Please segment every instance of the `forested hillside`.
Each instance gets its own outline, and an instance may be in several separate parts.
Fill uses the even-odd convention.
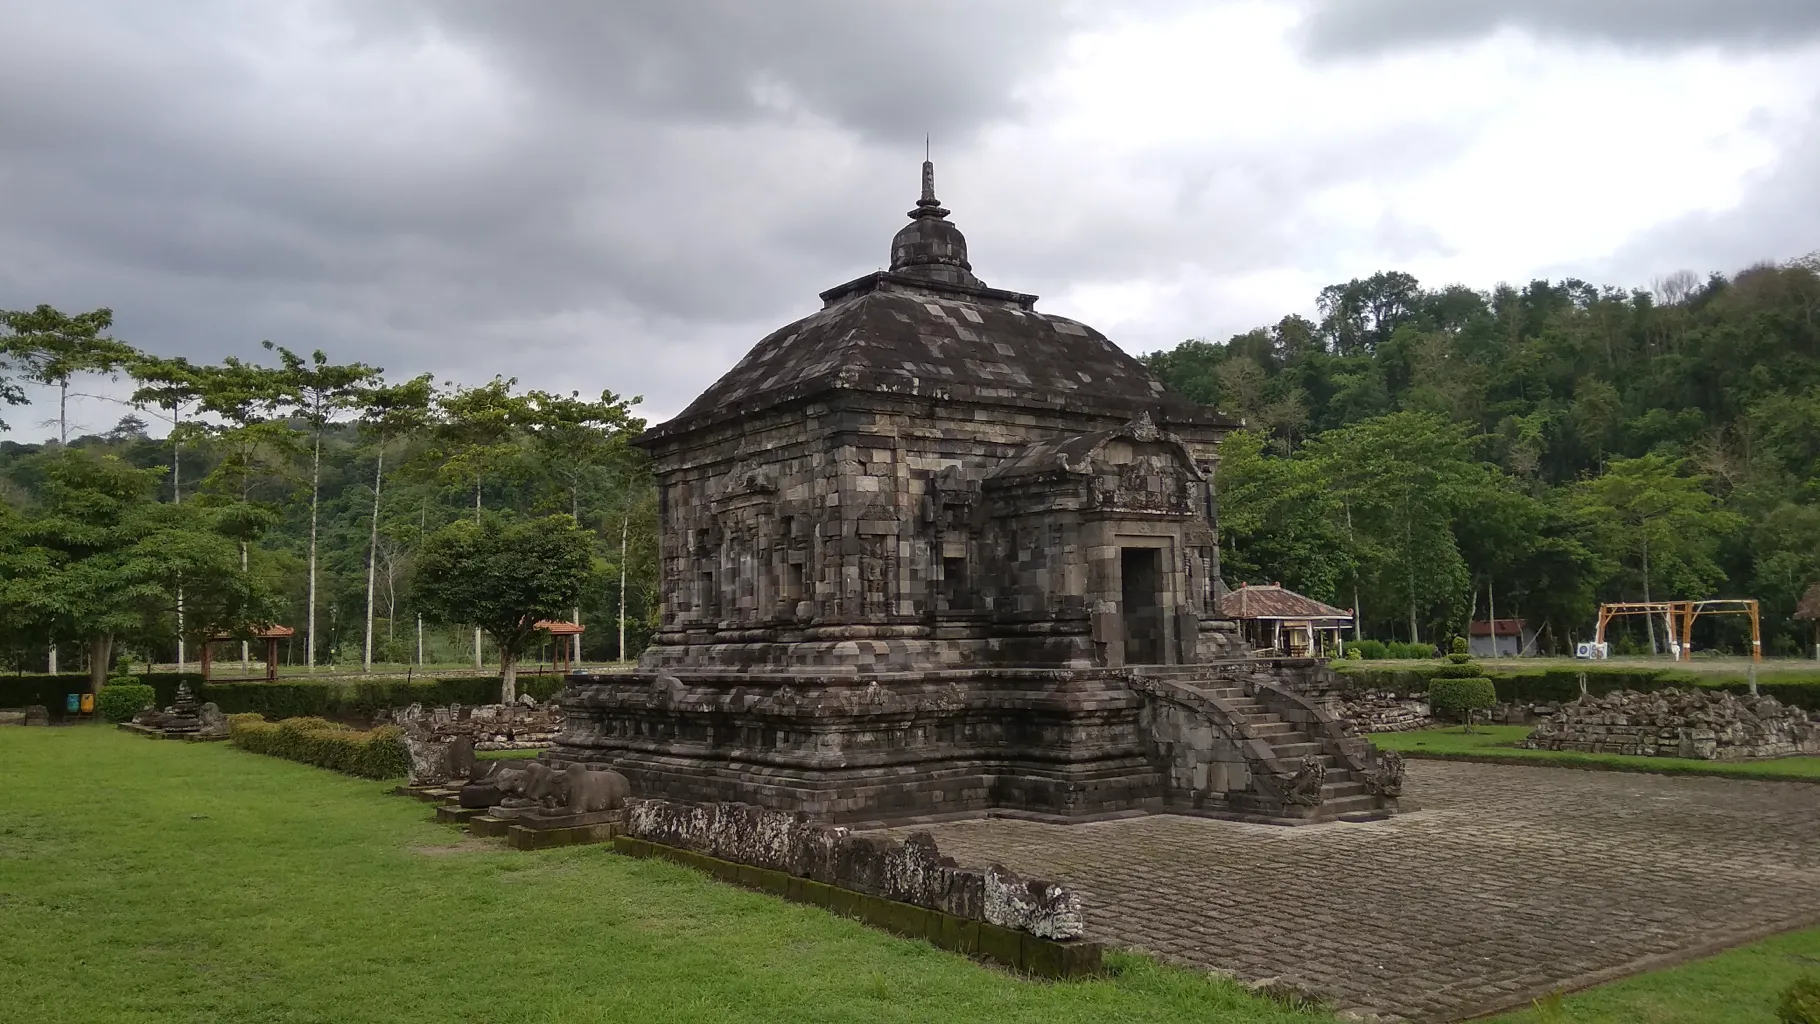
[[[1811,628],[1790,618],[1803,589],[1820,580],[1820,258],[1788,264],[1755,266],[1732,277],[1677,275],[1648,290],[1624,290],[1569,280],[1479,292],[1459,285],[1430,290],[1405,273],[1383,273],[1322,290],[1317,323],[1296,315],[1217,344],[1197,339],[1144,358],[1172,389],[1244,418],[1249,428],[1226,441],[1219,478],[1226,579],[1231,583],[1275,581],[1361,613],[1366,637],[1433,640],[1462,629],[1469,616],[1521,616],[1548,627],[1544,645],[1589,639],[1598,600],[1756,596],[1763,602],[1765,654],[1805,651]],[[1745,649],[1743,620],[1710,620],[1696,630],[1695,645]],[[1639,625],[1622,642],[1648,645]]]

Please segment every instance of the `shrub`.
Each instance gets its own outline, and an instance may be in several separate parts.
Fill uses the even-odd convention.
[[[1361,658],[1371,660],[1381,660],[1387,657],[1387,647],[1381,640],[1357,640],[1349,644],[1349,649],[1358,651]]]
[[[1465,656],[1469,655],[1469,650],[1468,641],[1463,637],[1455,636],[1451,645],[1451,656],[1456,657]]]
[[[1496,689],[1491,679],[1481,676],[1467,678],[1431,678],[1428,688],[1428,698],[1432,707],[1458,715],[1470,725],[1472,712],[1493,708],[1498,702]]]
[[[156,691],[152,686],[140,684],[132,677],[124,677],[109,682],[96,697],[96,712],[106,721],[116,723],[128,721],[141,710],[156,703]]]
[[[1820,978],[1806,977],[1795,981],[1782,991],[1776,1010],[1778,1024],[1820,1024]]]
[[[316,717],[297,717],[270,724],[258,713],[240,713],[229,716],[230,741],[235,745],[252,752],[285,758],[364,778],[391,779],[408,773],[408,757],[401,741],[401,731],[392,725],[364,732]]]
[[[1484,673],[1481,667],[1469,660],[1453,661],[1451,655],[1448,663],[1435,666],[1428,671],[1428,679],[1454,679],[1483,677]]]
[[[1434,645],[1425,643],[1408,643],[1393,641],[1386,645],[1388,657],[1394,659],[1428,659],[1434,657],[1437,652]]]

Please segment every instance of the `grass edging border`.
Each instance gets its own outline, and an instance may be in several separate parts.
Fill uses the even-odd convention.
[[[1506,994],[1459,1011],[1452,1019],[1464,1022],[1484,1020],[1528,1009],[1533,1001],[1557,992],[1568,995],[1657,971],[1670,969],[1784,935],[1820,926],[1820,914],[1806,914],[1769,925],[1729,932],[1683,949],[1643,957],[1628,963],[1583,974],[1551,986],[1532,988]]]
[[[1556,757],[1530,757],[1507,755],[1419,751],[1399,748],[1396,752],[1406,759],[1479,763],[1512,766],[1526,766],[1593,771],[1599,771],[1767,782],[1787,782],[1820,785],[1820,777],[1808,777],[1752,774],[1724,770],[1623,764]]]
[[[1067,980],[1103,974],[1103,944],[1085,940],[1055,940],[823,883],[778,871],[722,860],[700,853],[620,835],[612,840],[615,853],[633,857],[665,859],[703,872],[720,881],[824,909],[906,938],[925,940],[941,948],[1047,980]]]

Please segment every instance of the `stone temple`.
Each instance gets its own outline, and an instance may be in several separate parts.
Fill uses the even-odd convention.
[[[1218,443],[1235,421],[1169,393],[1144,366],[1087,325],[1036,310],[1036,296],[990,287],[974,274],[964,237],[935,197],[931,164],[924,162],[921,197],[892,241],[889,268],[825,290],[820,310],[769,335],[683,412],[638,440],[656,465],[662,540],[662,626],[632,675],[572,675],[553,760],[612,763],[642,795],[752,803],[851,824],[990,814],[1073,820],[1164,810],[1283,822],[1380,815],[1395,810],[1402,774],[1322,709],[1332,675],[1319,661],[1256,658],[1215,610],[1222,594],[1214,473]]]

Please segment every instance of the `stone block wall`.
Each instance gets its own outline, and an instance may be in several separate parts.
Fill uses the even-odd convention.
[[[1820,753],[1820,725],[1805,710],[1778,702],[1775,698],[1742,696],[1726,692],[1669,689],[1648,693],[1625,691],[1586,697],[1560,706],[1558,713],[1541,723],[1522,745],[1527,748],[1726,761]]]

